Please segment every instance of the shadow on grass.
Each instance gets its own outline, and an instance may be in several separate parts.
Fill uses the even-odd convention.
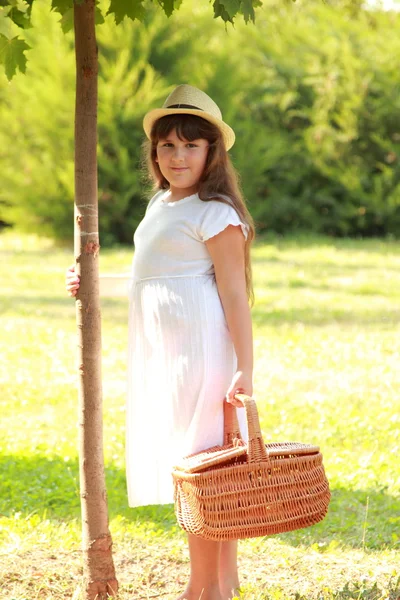
[[[386,600],[399,600],[400,596],[400,578],[392,577],[389,581],[386,589],[384,591],[376,582],[372,584],[364,579],[357,582],[348,583],[341,589],[336,591],[325,589],[325,593],[323,597],[327,600],[382,600],[383,598]],[[293,600],[309,600],[309,595],[306,596],[296,593]]]
[[[15,316],[28,317],[37,316],[49,320],[70,318],[72,321],[75,317],[75,302],[72,298],[67,298],[36,296],[0,296],[0,314],[5,314],[9,313]],[[124,297],[119,298],[107,298],[101,299],[102,319],[109,319],[114,323],[126,325],[128,317],[128,299]]]
[[[300,255],[298,259],[284,256],[273,256],[252,256],[251,260],[252,264],[257,265],[257,269],[262,270],[264,266],[268,273],[268,265],[273,268],[277,266],[292,269],[295,267],[299,267],[313,273],[317,276],[322,273],[326,275],[328,273],[333,275],[355,273],[362,271],[375,271],[378,275],[383,266],[372,262],[371,263],[361,262],[353,263],[341,262],[330,261],[324,258],[317,259],[313,259],[308,262],[304,256]],[[389,265],[385,267],[385,272],[392,273],[396,277],[398,274],[398,268]],[[290,247],[283,247],[282,251],[286,250]],[[312,244],[308,247],[312,248]]]
[[[65,461],[61,458],[47,458],[41,455],[25,457],[8,456],[0,456],[0,516],[12,517],[18,512],[20,520],[35,513],[49,520],[67,521],[80,519],[79,470],[77,459]],[[173,511],[173,505],[140,507],[134,509],[129,507],[126,490],[125,472],[108,464],[106,468],[106,480],[110,520],[118,516],[137,523],[144,523],[153,524],[166,532],[172,529],[176,530],[176,523]]]
[[[362,325],[364,328],[376,326],[397,325],[400,321],[400,310],[397,308],[382,310],[347,310],[338,308],[334,309],[326,305],[316,305],[311,308],[276,309],[267,304],[257,304],[252,310],[252,317],[254,326],[264,326],[268,325],[279,326],[286,324],[296,324],[300,323],[314,327],[321,327],[338,323],[351,326]]]
[[[381,253],[384,251],[396,254],[400,254],[400,245],[398,240],[394,239],[387,239],[380,237],[371,238],[353,237],[336,237],[304,231],[299,231],[295,233],[288,233],[284,235],[280,235],[272,232],[264,234],[257,235],[255,246],[271,245],[283,250],[288,249],[324,247],[334,248],[336,250],[351,250],[354,255],[368,253]]]
[[[380,550],[391,546],[397,535],[400,510],[400,498],[391,495],[384,489],[350,490],[344,487],[332,489],[332,498],[328,514],[324,521],[310,528],[276,536],[291,546],[314,545],[322,552],[334,544],[342,546],[372,550]],[[64,521],[79,519],[80,507],[77,460],[65,461],[60,458],[47,458],[40,455],[27,457],[16,457],[9,455],[0,457],[0,515],[10,517],[18,513],[20,519],[36,513],[49,520]],[[110,518],[122,517],[129,521],[153,527],[166,533],[177,528],[172,505],[142,507],[134,509],[128,507],[124,471],[109,464],[106,468],[107,486]]]
[[[395,325],[400,322],[400,310],[396,308],[384,310],[380,307],[375,310],[348,310],[339,307],[333,308],[326,304],[317,304],[313,307],[300,308],[274,309],[269,303],[262,304],[258,303],[252,310],[253,322],[255,326],[294,324],[301,323],[316,327],[328,325],[334,323],[369,326],[390,324]],[[8,312],[14,316],[29,317],[37,317],[52,320],[68,318],[72,321],[75,317],[75,309],[70,299],[65,300],[57,298],[45,297],[14,297],[6,298],[2,297],[0,301],[0,314],[7,314]],[[128,302],[126,298],[106,298],[101,300],[101,312],[103,322],[110,322],[116,325],[126,326],[128,319]],[[350,291],[345,293],[354,294]]]

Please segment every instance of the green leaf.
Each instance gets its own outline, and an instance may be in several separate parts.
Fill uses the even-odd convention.
[[[11,80],[15,74],[18,67],[21,72],[25,73],[26,67],[26,59],[24,52],[30,48],[24,40],[15,37],[10,40],[5,37],[4,35],[0,34],[0,63],[4,65],[7,78]]]
[[[174,8],[176,8],[174,0],[158,0],[160,6],[161,6],[165,13],[167,17],[170,17],[174,10]]]
[[[246,23],[250,21],[255,22],[255,15],[254,8],[262,6],[262,0],[214,0],[213,6],[214,10],[214,18],[221,17],[225,22],[229,22],[233,24],[235,18],[238,14],[242,14]]]
[[[222,18],[224,22],[229,22],[233,23],[233,19],[225,9],[223,4],[219,0],[215,0],[213,4],[214,14],[214,18],[218,18],[218,17]]]
[[[233,20],[233,19],[240,10],[240,4],[241,4],[240,0],[221,0],[219,4],[222,4],[225,11],[229,14],[230,20],[234,21]]]
[[[18,27],[26,29],[31,27],[31,8],[33,7],[24,0],[8,0],[9,5],[6,9],[9,17]]]
[[[18,31],[15,25],[11,19],[8,15],[12,7],[8,6],[9,7],[0,7],[0,33],[8,39],[10,39],[16,36]]]
[[[58,12],[63,16],[70,10],[73,9],[73,0],[52,0],[51,10]]]
[[[257,0],[256,1],[250,0],[243,0],[242,3],[242,10],[245,22],[247,23],[250,21],[255,22],[255,16],[254,7],[263,5],[261,4],[263,3]]]
[[[23,13],[26,13],[31,11],[32,6],[25,0],[7,0],[7,3],[11,6],[12,10],[14,8]],[[1,3],[4,5],[4,2]]]
[[[96,5],[95,12],[95,23],[99,25],[104,23],[105,21],[105,20],[100,8]]]
[[[114,14],[116,24],[119,24],[125,17],[129,17],[133,20],[138,19],[140,22],[144,19],[146,11],[142,5],[143,0],[111,0],[109,9],[107,14]]]
[[[64,34],[73,29],[74,23],[74,15],[73,8],[69,8],[62,16],[60,20],[61,27]]]

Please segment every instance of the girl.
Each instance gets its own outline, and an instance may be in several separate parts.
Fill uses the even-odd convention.
[[[145,216],[135,232],[135,250],[130,291],[128,388],[126,445],[128,494],[130,507],[173,502],[171,469],[181,457],[222,443],[224,398],[235,406],[242,406],[235,396],[238,391],[252,396],[253,348],[249,302],[252,298],[252,290],[249,248],[254,235],[254,227],[240,191],[236,175],[227,152],[234,143],[234,132],[223,120],[219,108],[205,93],[188,85],[180,85],[172,92],[161,109],[151,110],[144,118],[144,129],[149,141],[146,148],[148,167],[157,192],[149,202]],[[179,600],[229,600],[239,587],[237,563],[237,542],[212,542],[189,534],[188,538],[191,567],[190,581]],[[67,290],[71,296],[75,296],[80,285],[73,266],[67,272]],[[238,408],[239,423],[243,424],[244,409]]]

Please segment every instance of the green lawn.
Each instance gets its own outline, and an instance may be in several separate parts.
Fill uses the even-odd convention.
[[[331,506],[326,520],[312,528],[274,537],[241,542],[240,548],[244,599],[400,599],[400,432],[400,243],[373,240],[359,241],[309,237],[282,239],[273,237],[259,241],[253,252],[256,303],[253,309],[256,357],[255,390],[266,440],[295,440],[320,444],[332,490]],[[80,599],[79,503],[77,465],[77,406],[74,303],[64,292],[64,270],[72,261],[72,249],[59,249],[46,240],[10,234],[0,234],[1,279],[0,314],[0,377],[1,407],[0,434],[0,600]],[[102,299],[103,340],[104,437],[111,528],[122,599],[175,598],[182,589],[189,571],[184,534],[176,527],[172,506],[128,509],[124,475],[124,426],[127,302],[125,298]],[[101,251],[101,272],[118,273],[129,271],[132,251],[127,248]]]

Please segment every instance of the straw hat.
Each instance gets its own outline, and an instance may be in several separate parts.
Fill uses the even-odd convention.
[[[146,114],[143,121],[143,125],[146,135],[149,139],[153,125],[157,120],[164,116],[174,114],[192,114],[200,117],[214,124],[222,133],[226,149],[227,151],[233,146],[235,139],[235,135],[233,131],[222,119],[222,115],[220,110],[216,103],[206,94],[200,90],[187,84],[183,84],[175,88],[165,101],[162,108],[152,110]]]

